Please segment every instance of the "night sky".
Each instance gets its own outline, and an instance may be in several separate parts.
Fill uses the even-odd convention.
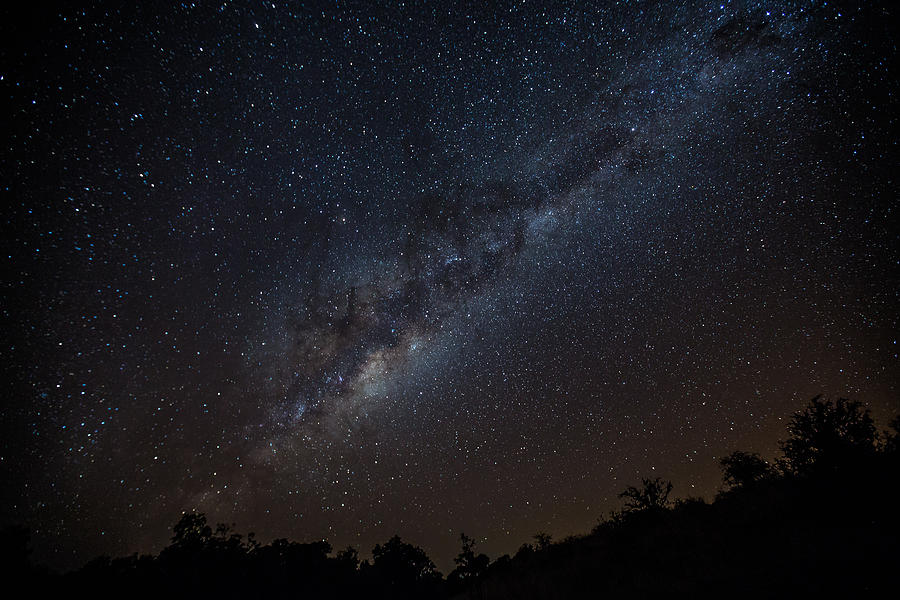
[[[529,1],[501,7],[450,3],[154,3],[86,2],[1,15],[3,249],[1,515],[32,528],[36,561],[73,568],[96,556],[160,551],[183,510],[197,510],[261,539],[327,540],[367,551],[394,534],[424,548],[446,574],[465,531],[492,557],[515,550],[540,530],[559,537],[586,532],[620,502],[615,495],[644,476],[672,479],[675,496],[714,496],[722,481],[716,458],[740,448],[774,458],[788,417],[818,393],[864,401],[883,428],[900,405],[897,335],[900,246],[897,223],[897,60],[894,10],[880,2],[618,2],[547,4]]]

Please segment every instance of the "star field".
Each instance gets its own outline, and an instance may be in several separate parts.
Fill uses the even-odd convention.
[[[396,533],[420,545],[446,570],[463,530],[492,556],[513,551],[538,530],[560,537],[589,530],[628,485],[647,475],[670,478],[678,496],[713,496],[722,480],[715,459],[739,447],[773,457],[787,417],[817,393],[863,400],[878,420],[897,411],[898,239],[895,187],[897,83],[891,8],[851,2],[683,2],[444,4],[404,3],[381,6],[240,2],[129,6],[102,2],[4,15],[0,83],[6,104],[0,170],[6,207],[4,226],[2,517],[31,526],[39,559],[58,567],[72,568],[99,554],[158,551],[183,510],[197,510],[262,538],[321,539],[367,550]]]

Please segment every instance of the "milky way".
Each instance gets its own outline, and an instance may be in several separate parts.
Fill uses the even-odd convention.
[[[897,89],[890,9],[856,2],[612,2],[568,5],[521,3],[499,8],[401,5],[373,8],[242,3],[132,8],[96,3],[16,20],[5,14],[1,81],[9,117],[0,165],[9,205],[4,228],[4,369],[9,386],[3,412],[3,518],[31,525],[40,559],[69,568],[97,555],[159,550],[182,510],[199,510],[266,538],[321,539],[368,548],[396,533],[425,548],[446,570],[462,529],[492,555],[513,551],[538,530],[561,536],[589,530],[625,486],[648,474],[672,478],[677,496],[713,496],[720,482],[715,458],[738,447],[773,457],[787,417],[818,392],[863,400],[880,420],[898,408],[897,321],[896,139]]]

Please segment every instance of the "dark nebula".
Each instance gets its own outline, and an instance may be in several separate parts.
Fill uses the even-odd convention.
[[[68,8],[3,9],[0,81],[6,106],[0,168],[5,203],[3,303],[2,518],[32,527],[39,561],[70,569],[97,555],[159,551],[183,511],[196,510],[262,538],[322,539],[367,550],[396,533],[422,547],[447,571],[464,530],[491,556],[513,551],[538,530],[559,537],[588,530],[618,502],[616,494],[643,476],[666,476],[679,496],[713,496],[722,481],[716,459],[738,448],[773,458],[788,416],[817,394],[863,400],[881,422],[900,407],[897,349],[900,242],[896,220],[898,82],[893,8],[870,2],[635,2],[482,4],[184,3],[171,5],[89,2]]]

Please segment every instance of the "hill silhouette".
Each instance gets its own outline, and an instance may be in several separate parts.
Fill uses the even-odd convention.
[[[591,532],[556,542],[542,532],[516,552],[493,560],[477,551],[474,540],[463,534],[455,568],[445,579],[422,549],[395,536],[372,549],[372,559],[361,561],[354,547],[335,551],[327,541],[300,543],[279,539],[265,545],[222,524],[212,527],[202,513],[186,513],[174,526],[170,545],[154,556],[98,557],[74,572],[59,575],[33,565],[28,558],[28,532],[20,527],[5,529],[0,540],[4,581],[9,590],[21,585],[36,595],[150,598],[406,598],[537,599],[616,597],[706,597],[869,596],[898,589],[894,568],[900,555],[900,518],[897,481],[900,416],[891,421],[892,431],[880,433],[862,404],[843,399],[833,402],[817,397],[791,418],[779,458],[771,463],[756,454],[739,451],[721,459],[724,489],[711,503],[699,498],[670,500],[673,484],[661,478],[645,479],[620,493],[624,506],[600,521]]]

